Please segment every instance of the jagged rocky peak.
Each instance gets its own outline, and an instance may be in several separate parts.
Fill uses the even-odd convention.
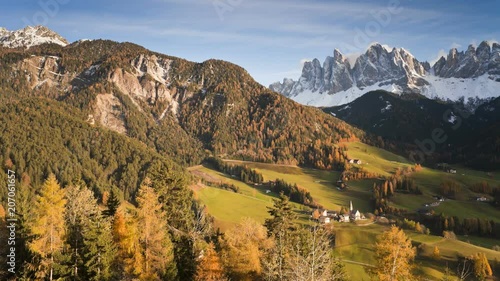
[[[276,82],[270,85],[269,88],[273,91],[281,93],[286,92],[288,92],[287,93],[291,91],[296,81],[292,80],[294,79],[284,78],[282,83],[280,82]]]
[[[350,102],[371,90],[384,90],[400,94],[409,93],[418,93],[429,97],[456,101],[462,99],[476,98],[485,99],[498,96],[500,89],[500,46],[497,42],[484,41],[478,46],[470,46],[464,51],[459,51],[455,48],[451,49],[446,57],[442,57],[432,66],[427,62],[420,62],[407,50],[403,48],[393,48],[377,43],[373,43],[368,46],[365,52],[358,57],[352,65],[339,50],[335,49],[332,56],[328,56],[322,66],[316,58],[305,64],[301,76],[298,81],[288,80],[286,87],[281,83],[274,83],[270,88],[303,104],[322,106],[333,106]]]
[[[21,47],[28,48],[46,43],[52,43],[64,46],[68,45],[68,41],[64,38],[55,32],[43,26],[36,26],[34,27],[28,26],[22,29],[14,31],[9,31],[4,28],[0,28],[0,45],[4,47],[12,48],[16,48]]]

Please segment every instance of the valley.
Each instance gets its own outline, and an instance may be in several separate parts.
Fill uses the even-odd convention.
[[[270,215],[266,212],[278,195],[273,192],[266,193],[270,186],[246,184],[229,175],[214,170],[207,166],[196,166],[188,169],[198,180],[198,184],[192,186],[198,199],[206,205],[209,213],[214,216],[216,225],[223,230],[235,225],[244,217],[250,217],[262,223]],[[339,190],[336,185],[341,172],[320,170],[287,165],[271,164],[233,160],[224,160],[229,164],[246,166],[262,174],[265,182],[282,179],[290,183],[294,183],[310,192],[313,198],[326,209],[339,212],[342,207],[348,208],[351,200],[354,207],[364,213],[372,213],[372,185],[380,179],[365,179],[348,181],[348,190]],[[436,233],[427,235],[410,230],[405,230],[418,250],[416,264],[420,275],[432,280],[441,280],[446,265],[453,266],[460,257],[468,256],[477,252],[485,252],[490,260],[500,260],[500,253],[490,249],[499,243],[497,239],[458,235],[456,240],[447,239]],[[378,235],[389,228],[388,224],[380,221],[374,223],[370,220],[363,220],[352,223],[332,222],[332,228],[335,234],[335,244],[334,251],[345,263],[346,269],[353,280],[371,280],[368,271],[375,264],[374,255],[374,244]],[[397,193],[391,200],[392,205],[415,212],[427,203],[437,201],[433,198],[439,193],[439,186],[442,181],[451,180],[460,183],[468,197],[478,196],[465,188],[472,184],[485,181],[497,187],[500,183],[500,171],[490,173],[477,171],[462,167],[456,167],[457,175],[425,167],[410,175],[422,191],[422,195]],[[358,142],[338,144],[347,147],[347,155],[351,158],[361,159],[363,168],[384,177],[392,176],[398,169],[404,169],[412,166],[408,160],[393,153]],[[446,200],[433,209],[436,214],[442,213],[461,218],[478,218],[491,219],[499,223],[499,210],[486,203],[468,199],[463,201],[453,200]],[[299,216],[298,223],[307,225],[312,223],[310,215],[313,209],[299,204],[293,204],[295,211]],[[221,182],[233,184],[240,188],[237,192],[206,186],[200,179],[210,182]],[[438,247],[442,258],[437,262],[432,256],[433,247]]]

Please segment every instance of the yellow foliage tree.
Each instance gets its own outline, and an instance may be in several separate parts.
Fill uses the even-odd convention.
[[[473,256],[474,264],[474,273],[478,280],[485,280],[487,277],[492,276],[493,273],[491,267],[485,254],[486,253],[477,253],[477,254]]]
[[[260,260],[263,254],[263,249],[267,248],[270,242],[267,236],[267,232],[266,228],[257,222],[249,218],[244,218],[241,223],[230,229],[226,232],[224,238],[221,242],[222,250],[222,257],[223,263],[234,279],[241,280],[254,280],[256,276],[260,274],[261,270],[261,265]]]
[[[149,180],[146,180],[139,190],[137,200],[138,204],[137,215],[137,219],[139,230],[139,244],[143,258],[143,272],[141,279],[149,280],[166,279],[175,279],[176,273],[173,250],[173,246],[167,230],[166,217],[165,213],[162,209],[162,205],[158,202],[158,196],[154,190],[149,185]]]
[[[31,234],[34,238],[28,243],[28,248],[39,257],[39,264],[34,266],[38,269],[35,275],[39,278],[46,278],[47,274],[49,280],[53,280],[53,270],[55,261],[54,256],[61,252],[64,242],[63,238],[65,234],[64,216],[66,200],[64,191],[60,186],[55,176],[52,173],[45,182],[42,187],[31,212],[32,216],[29,223],[29,227]]]
[[[378,239],[376,246],[376,256],[377,266],[373,271],[379,281],[394,281],[399,280],[403,281],[410,280],[414,280],[411,272],[412,268],[412,262],[416,253],[415,249],[412,245],[410,239],[406,237],[404,231],[393,225],[389,230],[383,233]]]
[[[435,260],[439,260],[441,258],[439,248],[436,246],[435,245],[432,256]]]
[[[200,260],[198,264],[196,272],[195,281],[218,281],[227,280],[224,275],[224,272],[221,261],[216,251],[213,243],[210,243],[207,247],[203,256]]]
[[[139,241],[136,223],[129,215],[125,214],[124,210],[119,209],[114,216],[113,227],[113,236],[118,246],[118,250],[119,256],[118,261],[123,267],[123,276],[129,278],[136,278],[141,275],[142,271],[142,266],[141,266],[143,258],[139,249]]]

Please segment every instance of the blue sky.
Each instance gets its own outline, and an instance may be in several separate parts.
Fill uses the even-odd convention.
[[[227,60],[242,66],[259,82],[265,85],[286,77],[297,79],[300,75],[302,61],[317,58],[321,61],[336,48],[351,56],[363,52],[371,42],[377,42],[410,50],[418,59],[432,61],[452,47],[462,50],[472,43],[478,44],[483,40],[500,40],[500,1],[492,0],[475,1],[453,0],[392,0],[370,1],[348,0],[343,1],[331,0],[142,0],[19,0],[15,1],[0,1],[0,25],[10,30],[20,29],[28,24],[44,24],[70,41],[100,38],[133,42],[155,51],[199,62],[212,58]]]

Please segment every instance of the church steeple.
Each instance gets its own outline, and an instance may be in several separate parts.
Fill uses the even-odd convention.
[[[353,209],[353,205],[351,200],[350,202],[350,210],[352,213]]]

